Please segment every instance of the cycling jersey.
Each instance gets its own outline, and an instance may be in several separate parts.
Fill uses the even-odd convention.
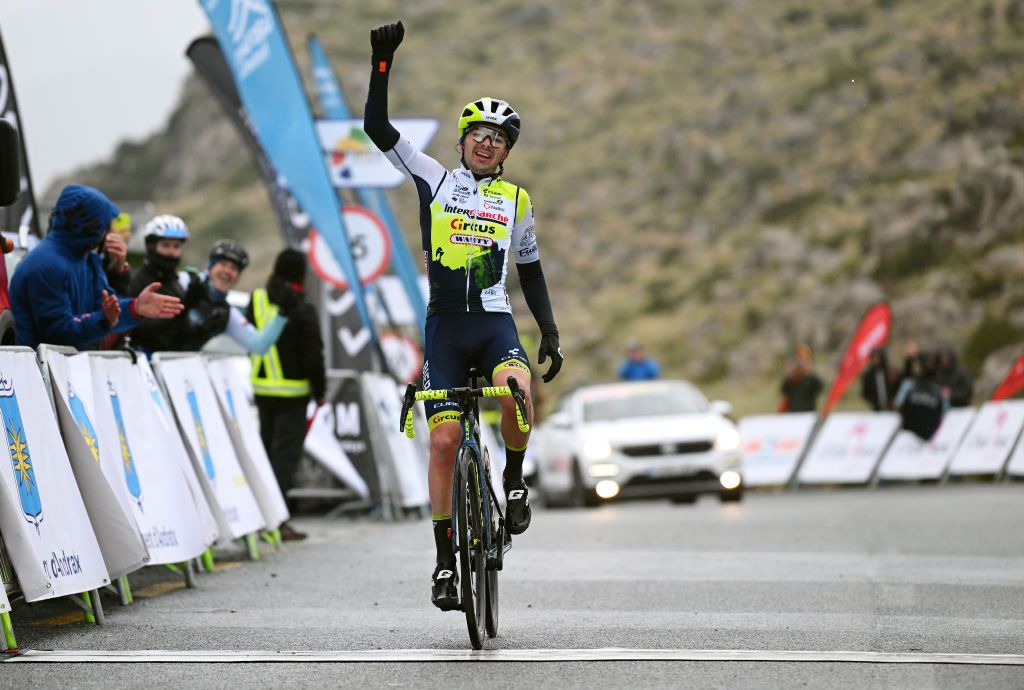
[[[389,161],[413,180],[419,193],[422,246],[427,256],[427,268],[430,291],[428,313],[491,312],[511,313],[506,284],[509,254],[519,265],[539,261],[532,204],[526,190],[495,176],[476,180],[472,172],[463,167],[449,171],[433,158],[418,150],[407,139],[399,138],[396,144],[384,153]]]

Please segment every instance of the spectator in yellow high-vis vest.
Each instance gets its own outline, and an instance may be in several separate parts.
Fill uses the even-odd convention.
[[[263,355],[252,355],[252,383],[261,424],[261,436],[281,490],[286,496],[293,483],[293,474],[301,458],[306,426],[306,411],[310,398],[322,405],[325,397],[326,381],[322,339],[317,312],[305,297],[306,256],[303,252],[286,248],[277,256],[272,274],[265,287],[254,290],[247,316],[259,329],[277,314],[287,317],[287,324],[276,343]],[[282,537],[287,540],[303,539],[306,535],[285,524],[281,528]]]

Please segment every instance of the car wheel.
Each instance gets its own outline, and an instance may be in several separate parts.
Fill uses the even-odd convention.
[[[682,505],[691,505],[696,503],[698,499],[698,494],[684,494],[675,496],[670,499],[673,504]]]
[[[720,502],[725,503],[740,502],[743,497],[743,490],[724,491],[720,492]]]
[[[595,507],[600,504],[600,499],[592,489],[587,488],[583,481],[582,472],[579,464],[574,462],[573,467],[573,481],[571,499],[572,497],[572,507],[587,508]]]

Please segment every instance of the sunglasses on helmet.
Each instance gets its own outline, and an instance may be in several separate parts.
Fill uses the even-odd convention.
[[[508,135],[502,130],[486,126],[478,125],[470,129],[467,133],[474,141],[479,143],[490,137],[492,146],[497,147],[507,147],[509,143]]]

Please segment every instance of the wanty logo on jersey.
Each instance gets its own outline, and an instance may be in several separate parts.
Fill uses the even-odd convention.
[[[243,80],[267,61],[270,55],[270,47],[267,39],[274,31],[273,15],[265,0],[231,0],[230,20],[227,27],[233,44],[233,56],[239,80]]]
[[[473,245],[488,248],[493,246],[494,242],[491,238],[459,234],[452,234],[450,237],[450,242],[454,244]]]
[[[35,526],[38,534],[43,517],[43,511],[28,441],[12,381],[0,371],[0,422],[3,426],[8,454],[12,465],[19,494],[22,514],[26,521]]]

